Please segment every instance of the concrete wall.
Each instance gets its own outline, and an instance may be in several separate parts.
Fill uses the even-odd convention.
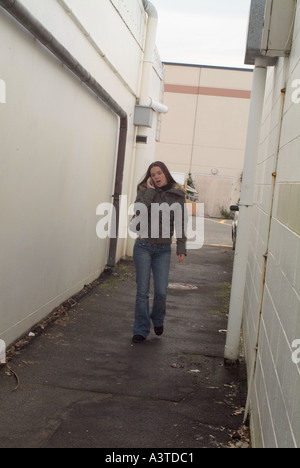
[[[205,202],[205,214],[212,216],[220,216],[220,207],[229,210],[230,204],[235,203],[239,200],[244,159],[250,99],[253,75],[251,70],[226,69],[222,68],[166,64],[165,102],[169,107],[169,113],[163,118],[162,125],[161,139],[157,146],[157,158],[166,162],[172,171],[185,173],[187,178],[190,171],[199,194],[199,202]]]
[[[0,117],[0,255],[1,260],[0,279],[0,338],[10,344],[64,301],[100,275],[107,263],[109,239],[100,240],[96,234],[97,217],[96,208],[101,202],[111,202],[114,186],[119,128],[119,119],[47,50],[42,46],[6,12],[0,6],[0,78],[1,82]],[[23,0],[22,4],[66,47],[128,114],[129,124],[124,176],[123,193],[133,198],[132,188],[138,182],[134,179],[132,168],[135,162],[135,146],[136,128],[133,124],[134,109],[139,92],[144,43],[147,20],[141,1],[93,0],[86,2],[79,0]],[[162,66],[158,58],[153,71],[152,96],[159,101],[163,74]],[[145,159],[141,163],[143,169],[154,156],[157,115],[153,127],[149,132],[149,144],[145,150]],[[118,243],[118,259],[126,251],[125,240]]]
[[[299,94],[300,72],[300,9],[298,4],[292,52],[290,58],[278,60],[276,67],[269,68],[266,91],[259,157],[256,180],[256,209],[251,238],[246,287],[244,324],[243,329],[247,363],[249,372],[255,358],[254,349],[258,340],[258,353],[253,385],[250,389],[251,395],[251,422],[252,440],[255,447],[274,448],[300,447],[300,285],[300,126],[300,104],[295,101]],[[260,302],[264,264],[263,256],[268,250],[268,257],[261,306]],[[283,113],[281,111],[281,102],[284,98]],[[280,91],[286,87],[286,95]]]

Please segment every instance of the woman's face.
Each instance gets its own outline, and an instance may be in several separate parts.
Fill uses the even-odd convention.
[[[156,166],[151,169],[151,177],[155,185],[160,188],[160,187],[167,185],[167,179],[164,173],[161,168],[157,166],[156,168]]]

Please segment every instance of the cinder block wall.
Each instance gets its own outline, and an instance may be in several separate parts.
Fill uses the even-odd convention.
[[[300,364],[292,362],[292,355],[300,357],[300,353],[293,345],[296,340],[300,340],[300,124],[300,101],[296,100],[300,90],[300,9],[298,5],[294,36],[293,48],[290,58],[279,59],[276,67],[269,69],[265,99],[258,166],[256,180],[256,204],[255,219],[252,229],[245,298],[245,313],[243,326],[246,356],[249,375],[255,356],[254,349],[258,339],[258,351],[254,382],[251,392],[251,428],[254,447],[300,447]],[[264,256],[268,252],[265,282],[263,286]],[[281,102],[284,98],[283,111],[281,113]],[[282,93],[282,88],[286,88],[286,94]]]

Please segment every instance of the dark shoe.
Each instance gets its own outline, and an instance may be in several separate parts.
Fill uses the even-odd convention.
[[[134,335],[132,341],[132,342],[137,344],[141,343],[145,341],[145,338],[143,336],[139,335]]]
[[[160,327],[154,327],[155,334],[158,336],[159,336],[163,335],[164,331],[164,327],[162,326]]]

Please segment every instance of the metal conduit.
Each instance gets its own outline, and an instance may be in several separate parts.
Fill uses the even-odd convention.
[[[116,172],[114,194],[114,205],[116,212],[116,231],[118,233],[120,208],[120,196],[122,192],[124,164],[125,160],[126,142],[128,126],[128,118],[126,113],[121,107],[97,81],[77,60],[18,0],[0,0],[0,6],[9,13],[40,42],[77,77],[104,103],[108,106],[110,110],[120,117],[120,126]],[[108,267],[114,269],[116,262],[117,238],[111,239],[109,252]]]

